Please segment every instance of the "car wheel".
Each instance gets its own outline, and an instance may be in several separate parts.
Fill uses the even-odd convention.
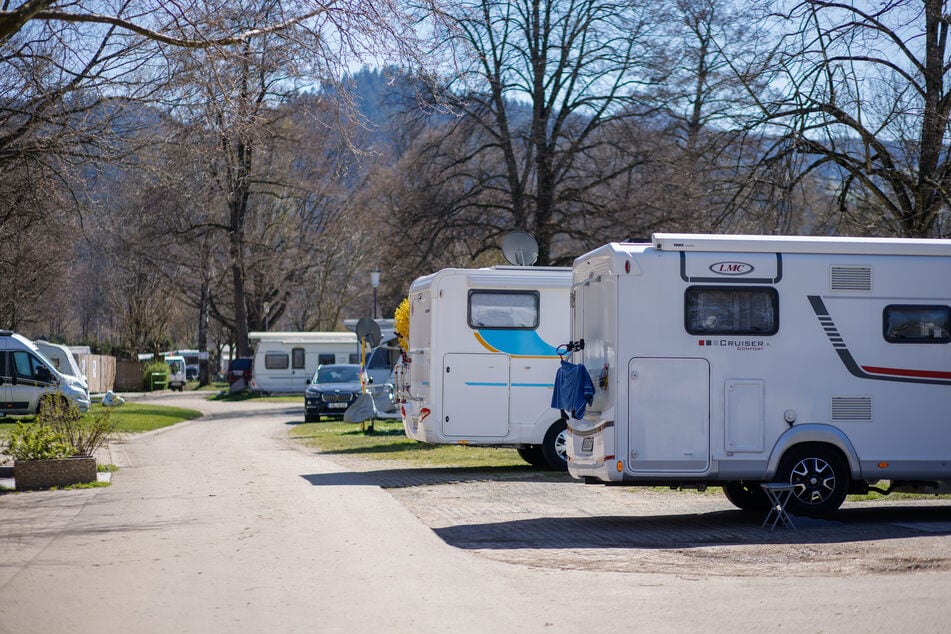
[[[555,470],[566,471],[568,467],[567,454],[567,425],[565,420],[560,419],[551,426],[546,434],[541,448],[544,457],[550,468]]]
[[[313,414],[305,413],[304,421],[307,423],[318,422],[319,422],[319,414]]]
[[[790,514],[814,517],[819,517],[830,514],[839,508],[846,498],[850,484],[850,477],[845,459],[837,450],[823,444],[805,444],[792,447],[783,457],[777,475],[777,481],[792,483],[795,487],[786,508]]]

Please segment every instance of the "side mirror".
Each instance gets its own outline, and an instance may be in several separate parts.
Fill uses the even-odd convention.
[[[36,377],[38,381],[48,383],[52,382],[52,375],[50,369],[43,365],[41,365],[36,368]]]

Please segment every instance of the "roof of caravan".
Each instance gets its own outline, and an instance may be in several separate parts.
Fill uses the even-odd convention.
[[[845,237],[784,236],[770,235],[730,235],[655,233],[652,237],[652,245],[659,250],[677,251],[726,252],[805,253],[880,255],[906,255],[951,256],[951,240],[935,239]]]
[[[264,331],[249,332],[249,340],[254,341],[285,342],[290,343],[355,343],[357,340],[356,334],[351,331],[298,332]]]
[[[528,281],[545,280],[545,286],[569,286],[572,272],[570,267],[498,265],[484,268],[446,268],[415,279],[410,286],[410,291],[416,291],[426,288],[437,278],[449,275],[467,275],[470,284],[477,285],[503,286],[509,284],[519,287],[524,287]]]

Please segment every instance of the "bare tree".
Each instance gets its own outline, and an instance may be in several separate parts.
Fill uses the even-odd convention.
[[[539,264],[549,264],[566,255],[555,250],[559,242],[569,238],[577,217],[596,213],[590,193],[603,183],[611,181],[641,159],[611,148],[612,162],[598,161],[612,140],[601,132],[620,120],[644,114],[644,91],[659,78],[651,65],[659,40],[650,36],[655,17],[644,5],[603,0],[550,1],[546,0],[465,0],[447,9],[448,30],[441,30],[440,46],[455,49],[457,67],[449,68],[444,97],[459,116],[450,120],[423,151],[443,203],[421,231],[429,241],[464,240],[473,257],[498,247],[502,234],[515,229],[528,230],[539,240]]]
[[[949,19],[946,0],[894,0],[883,3],[850,3],[827,0],[801,0],[772,14],[785,35],[773,54],[773,93],[757,94],[759,115],[753,123],[772,140],[758,163],[771,171],[776,163],[799,156],[804,163],[796,174],[797,182],[810,174],[837,196],[841,229],[862,233],[925,237],[948,235],[947,217],[951,192],[951,164],[948,153],[949,117],[951,113],[951,92],[946,82],[951,64],[948,46]]]

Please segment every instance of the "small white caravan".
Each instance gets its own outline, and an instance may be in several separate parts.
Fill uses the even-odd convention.
[[[352,332],[252,332],[248,335],[255,350],[249,387],[252,392],[273,393],[303,394],[319,365],[359,363],[359,347],[356,334]]]
[[[556,347],[568,338],[568,296],[571,279],[571,268],[510,266],[475,269],[446,269],[414,280],[408,292],[410,306],[408,362],[397,377],[397,398],[401,403],[405,433],[411,438],[428,443],[515,447],[529,464],[564,469],[565,423],[559,411],[551,408],[553,377],[560,361]]]
[[[33,342],[37,348],[53,365],[61,374],[71,377],[80,383],[82,387],[88,391],[88,380],[81,370],[74,356],[69,348],[65,345],[52,343],[44,340],[37,340]]]
[[[689,486],[720,485],[732,503],[747,510],[769,507],[759,483],[777,481],[796,485],[787,509],[794,514],[820,516],[837,510],[849,492],[865,492],[877,481],[890,482],[887,491],[947,492],[951,483],[951,307],[951,240],[655,234],[649,244],[608,244],[576,259],[573,267],[571,325],[572,362],[583,364],[597,387],[582,420],[568,420],[569,473],[588,482]]]

